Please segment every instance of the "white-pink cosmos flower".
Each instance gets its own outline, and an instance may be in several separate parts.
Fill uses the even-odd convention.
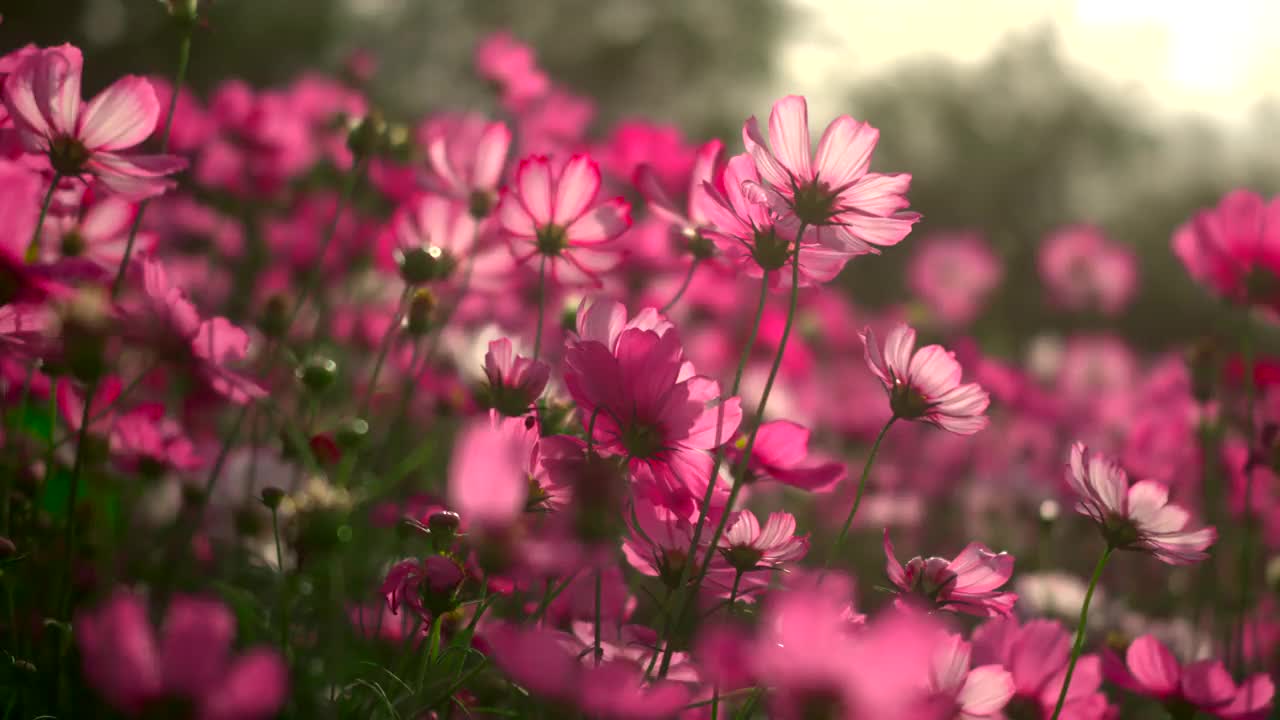
[[[509,128],[500,121],[489,122],[479,115],[467,115],[452,123],[447,123],[428,131],[427,148],[430,172],[427,182],[432,189],[468,205],[469,211],[474,218],[487,217],[497,198],[497,189],[501,181],[512,136]]]
[[[782,98],[773,105],[769,123],[771,145],[762,137],[755,117],[747,119],[743,132],[744,145],[756,164],[770,202],[783,216],[785,225],[803,223],[816,229],[819,244],[850,256],[879,252],[878,247],[895,245],[905,238],[921,215],[903,210],[909,205],[905,195],[912,177],[907,173],[884,174],[869,172],[870,161],[880,134],[876,128],[847,116],[839,116],[826,127],[815,154],[811,149],[806,100],[794,95]]]
[[[159,195],[174,185],[164,178],[187,167],[185,159],[169,155],[122,155],[118,152],[139,145],[152,134],[158,123],[160,108],[154,89],[145,78],[125,75],[85,104],[80,95],[83,61],[80,51],[69,44],[32,53],[5,79],[2,98],[25,150],[46,155],[53,170],[64,177],[93,176],[110,191],[134,200]]]
[[[796,520],[792,514],[784,512],[772,512],[762,529],[754,514],[749,510],[743,510],[719,541],[719,548],[725,559],[735,568],[743,572],[761,568],[779,568],[787,563],[797,561],[807,553],[809,543],[806,536],[796,536]]]
[[[1016,692],[1012,675],[999,664],[990,664],[970,669],[972,646],[959,635],[947,633],[935,644],[930,666],[928,692],[933,702],[929,707],[942,713],[937,717],[954,718],[958,720],[1003,717],[1002,711]]]
[[[1167,486],[1152,480],[1145,480],[1129,485],[1127,474],[1114,462],[1099,454],[1089,452],[1084,444],[1076,442],[1071,449],[1066,480],[1079,497],[1076,511],[1089,517],[1097,524],[1112,549],[1146,552],[1169,565],[1184,565],[1196,563],[1209,557],[1205,550],[1217,540],[1217,531],[1212,526],[1188,531],[1190,513],[1182,507],[1169,502]]]
[[[577,153],[556,171],[546,156],[530,156],[520,162],[512,185],[505,189],[499,202],[497,216],[502,229],[513,239],[512,250],[518,262],[522,263],[539,254],[544,257],[553,278],[564,283],[587,283],[600,286],[599,273],[616,265],[617,253],[608,245],[631,225],[630,205],[621,197],[596,204],[602,178],[598,164],[588,156]]]
[[[989,395],[976,383],[961,384],[962,370],[953,353],[936,344],[914,350],[917,332],[905,324],[900,324],[887,335],[883,352],[869,326],[860,334],[864,342],[867,365],[886,387],[895,417],[908,420],[920,420],[957,434],[966,435],[978,432],[987,426],[989,420],[984,414],[989,404]]]

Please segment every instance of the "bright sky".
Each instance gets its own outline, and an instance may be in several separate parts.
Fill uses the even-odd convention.
[[[777,90],[808,94],[814,115],[831,113],[848,83],[912,57],[939,56],[963,62],[978,62],[988,56],[1010,32],[1027,31],[1050,23],[1057,29],[1064,54],[1072,61],[1124,91],[1137,93],[1138,100],[1159,112],[1196,113],[1230,124],[1244,117],[1264,99],[1280,100],[1280,0],[1036,0],[789,0],[801,16],[783,48],[782,73]]]

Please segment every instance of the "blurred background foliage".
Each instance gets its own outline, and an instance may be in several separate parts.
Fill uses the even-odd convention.
[[[1280,126],[1280,109],[1260,107],[1244,142],[1202,119],[1153,122],[1151,113],[1104,76],[1084,72],[1066,62],[1051,27],[1011,37],[982,64],[959,65],[940,59],[919,59],[847,88],[847,111],[883,129],[876,169],[912,172],[911,204],[925,216],[914,238],[949,229],[980,229],[1006,261],[1005,283],[975,330],[992,352],[1013,354],[1039,330],[1115,327],[1142,347],[1168,347],[1220,328],[1225,316],[1189,279],[1168,248],[1172,229],[1234,187],[1246,186],[1270,195],[1280,189],[1280,154],[1265,139]],[[304,70],[339,72],[352,51],[369,50],[379,63],[371,95],[391,116],[410,118],[439,107],[490,108],[492,100],[471,69],[473,47],[482,35],[504,27],[534,46],[554,79],[598,102],[597,130],[627,115],[679,124],[694,141],[718,135],[737,148],[740,123],[747,114],[762,114],[778,88],[777,50],[797,19],[784,0],[727,0],[714,2],[610,0],[218,0],[202,5],[208,26],[197,37],[190,82],[203,93],[232,75],[261,86],[285,83]],[[1,0],[0,51],[31,43],[75,42],[87,51],[86,86],[89,91],[126,72],[169,73],[175,40],[159,0]],[[1053,228],[1076,222],[1096,223],[1114,238],[1140,249],[1142,289],[1134,306],[1117,321],[1055,313],[1045,302],[1034,267],[1037,244]],[[908,300],[902,270],[911,253],[893,251],[874,263],[852,263],[843,280],[860,302],[881,305]]]

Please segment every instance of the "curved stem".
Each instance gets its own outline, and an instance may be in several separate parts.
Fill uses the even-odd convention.
[[[1103,570],[1112,552],[1112,547],[1108,546],[1099,559],[1092,576],[1083,602],[1075,639],[1067,669],[1051,720],[1058,720],[1066,699],[1074,671],[1083,646],[1087,625],[1088,612],[1093,595]]]
[[[544,254],[541,258],[539,266],[539,275],[537,293],[537,318],[534,347],[532,359],[536,361],[540,357],[545,311],[545,290],[546,266],[547,258]]]
[[[48,190],[43,200],[37,222],[25,253],[25,262],[33,263],[39,260],[41,235],[43,226],[45,220],[58,184],[63,176],[59,173],[55,172]]]
[[[167,152],[170,140],[173,121],[180,92],[185,82],[185,78],[189,64],[193,23],[183,23],[183,35],[180,40],[178,64],[175,73],[168,110],[161,137],[160,153]],[[117,273],[112,284],[111,298],[116,298],[120,292],[146,208],[150,200],[140,203],[130,231]]]
[[[66,526],[64,540],[65,548],[63,609],[70,612],[70,600],[72,592],[72,565],[74,558],[74,547],[76,536],[76,518],[75,507],[84,463],[85,447],[91,423],[91,409],[93,399],[97,392],[98,382],[95,380],[88,385],[81,420],[66,505]]]
[[[782,362],[794,322],[798,305],[799,287],[799,257],[802,238],[807,226],[801,223],[797,230],[791,258],[792,272],[787,316],[775,356],[755,413],[755,421],[733,473],[734,482],[725,506],[726,512],[722,513],[715,530],[709,540],[708,546],[714,549],[725,530],[730,512],[745,483],[746,470],[759,430],[763,423],[764,413]],[[677,627],[681,617],[690,605],[686,598],[696,596],[699,587],[708,572],[713,552],[707,552],[704,557],[697,574],[681,605],[681,610],[677,614]],[[669,668],[673,647],[668,639],[659,675],[664,678]],[[714,487],[715,475],[710,481]]]
[[[866,482],[882,441],[890,428],[898,418],[895,414],[885,424],[877,436],[871,448],[870,453],[864,465],[857,487],[853,504],[839,534],[825,560],[823,565],[821,578],[825,573],[847,536],[862,499]]]
[[[667,313],[678,303],[689,287],[700,262],[700,258],[694,258],[682,283],[676,293],[667,304],[662,307],[660,311],[663,315]]]
[[[384,334],[370,379],[369,389],[360,411],[360,417],[366,417],[371,406],[380,374],[394,339],[399,330],[406,309],[406,305],[412,293],[412,288],[407,286],[401,295],[397,308],[390,325]]]

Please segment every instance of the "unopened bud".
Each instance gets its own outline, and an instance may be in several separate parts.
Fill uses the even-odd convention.
[[[432,314],[436,304],[434,294],[428,289],[422,288],[415,291],[411,298],[404,322],[406,332],[412,336],[419,337],[428,332],[431,326]]]
[[[449,511],[441,511],[432,515],[428,520],[427,524],[432,545],[438,552],[443,551],[450,547],[455,537],[460,524],[460,519],[457,513]]]
[[[450,254],[438,246],[422,246],[395,251],[395,257],[403,281],[409,285],[419,285],[446,278],[452,273],[456,263]]]
[[[84,290],[76,293],[64,308],[62,319],[62,333],[67,367],[73,376],[84,382],[90,382],[100,377],[104,369],[106,345],[109,333],[109,302],[101,290]]]
[[[369,423],[361,418],[350,418],[337,428],[334,432],[334,436],[339,447],[350,450],[360,448],[366,439],[369,429]]]
[[[322,356],[313,356],[295,371],[296,376],[306,388],[315,393],[321,393],[328,389],[336,382],[338,371],[337,363],[330,358]]]
[[[287,301],[284,296],[277,294],[269,298],[263,308],[262,314],[258,322],[259,329],[269,338],[280,338],[288,331],[287,327],[289,310]]]
[[[261,494],[262,503],[268,508],[272,510],[278,509],[285,495],[282,489],[273,486],[269,486],[262,489]]]
[[[380,113],[376,110],[372,110],[363,118],[356,120],[349,131],[347,141],[348,148],[358,157],[367,157],[376,153],[385,145],[387,126]]]

